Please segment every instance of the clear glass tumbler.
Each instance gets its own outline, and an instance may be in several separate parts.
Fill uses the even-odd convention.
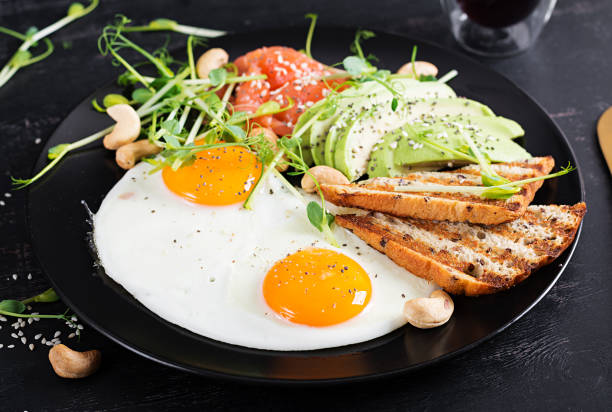
[[[449,20],[452,33],[461,46],[473,53],[484,56],[499,57],[512,55],[524,51],[532,45],[549,19],[556,4],[556,0],[441,0],[441,5]]]

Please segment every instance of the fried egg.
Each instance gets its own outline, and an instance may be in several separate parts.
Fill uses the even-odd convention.
[[[304,199],[297,198],[273,173],[257,187],[252,210],[245,210],[242,205],[261,174],[261,165],[254,155],[242,148],[233,146],[201,152],[194,164],[176,170],[166,169],[159,173],[150,173],[151,165],[142,163],[127,172],[106,196],[94,218],[94,239],[100,262],[106,273],[155,314],[170,322],[211,339],[252,348],[275,350],[310,350],[340,346],[366,341],[386,334],[406,324],[401,310],[408,299],[429,295],[435,289],[432,284],[411,274],[343,228],[335,227],[333,232],[341,247],[335,247],[327,243],[321,233],[309,223],[305,204],[312,198],[303,192]]]

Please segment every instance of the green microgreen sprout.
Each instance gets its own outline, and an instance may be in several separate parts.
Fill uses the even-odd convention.
[[[411,65],[413,73],[413,75],[415,79],[419,79],[419,76],[416,71],[416,63],[417,47],[418,46],[414,45],[412,50],[411,59]]]
[[[68,316],[68,310],[62,314],[28,314],[24,313],[27,308],[27,304],[32,303],[49,303],[58,301],[59,298],[53,289],[48,289],[40,294],[20,301],[18,300],[6,299],[0,301],[0,315],[21,318],[39,318],[58,319],[63,320],[73,328],[77,326],[71,316]]]
[[[184,34],[198,37],[213,38],[225,35],[227,31],[216,30],[185,25],[180,24],[176,21],[163,18],[162,18],[151,21],[148,25],[134,26],[126,26],[124,29],[125,32],[140,32],[163,31],[170,31]]]
[[[145,86],[151,90],[155,89],[144,79],[140,73],[119,54],[119,49],[128,48],[137,51],[151,63],[156,67],[162,77],[173,77],[174,73],[166,64],[162,58],[154,56],[122,34],[126,24],[130,24],[130,20],[125,16],[119,15],[115,24],[111,24],[106,26],[98,40],[98,46],[100,53],[104,56],[110,53],[117,62],[121,64]]]
[[[466,133],[462,131],[462,136],[467,144],[466,150],[461,151],[428,139],[426,135],[432,132],[429,128],[419,132],[407,125],[404,125],[405,128],[411,128],[414,137],[421,142],[431,147],[454,155],[459,158],[470,162],[479,164],[481,177],[483,186],[496,186],[505,184],[511,181],[501,176],[493,169],[487,156],[481,152],[471,137]]]
[[[477,160],[480,167],[480,171],[482,183],[483,186],[497,186],[510,183],[510,180],[501,176],[492,168],[488,158],[486,158],[477,146],[469,134],[463,131],[462,131],[461,135],[468,145],[469,147],[469,152],[474,154],[474,156]]]
[[[90,4],[86,7],[79,3],[72,3],[64,17],[52,24],[40,30],[32,26],[24,35],[15,31],[4,27],[0,27],[0,32],[11,36],[23,41],[18,49],[0,71],[0,87],[7,83],[19,69],[38,62],[46,58],[53,52],[54,48],[52,43],[47,37],[68,24],[84,16],[89,13],[97,7],[99,0],[92,0]],[[45,51],[34,57],[29,49],[37,45],[41,40],[45,43],[46,47]]]
[[[395,186],[394,190],[400,192],[416,192],[439,193],[465,193],[474,194],[486,199],[495,199],[504,200],[509,198],[521,191],[523,186],[530,183],[555,178],[568,174],[577,169],[569,164],[562,168],[559,172],[527,179],[520,180],[493,186],[458,186],[436,185],[407,185]]]
[[[305,19],[306,18],[311,20],[308,31],[306,41],[305,49],[305,53],[308,57],[312,59],[311,48],[312,40],[318,16],[317,14],[310,13],[305,15]]]
[[[305,174],[311,177],[315,184],[316,190],[320,197],[321,202],[320,204],[313,200],[307,204],[307,216],[311,224],[321,232],[323,233],[327,241],[335,247],[340,247],[330,228],[334,221],[334,215],[328,212],[325,207],[325,199],[320,188],[319,182],[309,171],[309,167],[303,160],[300,137],[294,136],[290,138],[286,136],[279,140],[278,144],[280,156],[284,154],[287,158],[286,163],[295,170],[287,174],[292,175],[301,175]]]

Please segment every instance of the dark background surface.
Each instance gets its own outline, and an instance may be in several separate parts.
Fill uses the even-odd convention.
[[[568,268],[552,291],[529,313],[497,337],[463,355],[421,372],[380,382],[307,389],[247,386],[210,380],[172,370],[132,354],[86,326],[80,343],[63,339],[77,349],[99,348],[103,353],[103,366],[96,375],[81,381],[64,381],[54,375],[47,360],[47,348],[37,344],[33,353],[11,336],[10,321],[0,325],[0,410],[52,410],[179,409],[307,409],[398,410],[410,409],[601,410],[612,407],[612,299],[611,180],[594,136],[597,117],[612,104],[612,25],[612,3],[604,0],[577,1],[561,0],[537,44],[528,52],[509,59],[484,62],[509,77],[541,103],[566,134],[578,155],[586,185],[588,210],[580,243]],[[185,24],[238,31],[283,26],[304,27],[303,14],[318,11],[322,24],[370,28],[418,37],[458,51],[436,1],[264,2],[230,1],[131,1],[105,0],[96,11],[52,36],[57,51],[46,61],[20,71],[0,92],[0,198],[5,204],[0,207],[0,298],[24,298],[46,289],[49,284],[34,258],[25,227],[25,192],[10,192],[9,176],[28,176],[43,142],[78,102],[118,73],[97,51],[96,40],[102,26],[120,11],[140,23],[159,17],[173,18]],[[0,24],[23,32],[31,25],[42,27],[62,16],[69,2],[62,0],[0,0]],[[35,322],[23,331],[31,342],[37,332],[49,337],[58,329],[64,339],[69,330],[57,320]],[[20,43],[0,37],[0,60],[3,64]],[[50,313],[62,311],[65,307],[60,303],[35,308]],[[185,39],[173,35],[170,46],[181,46]],[[154,47],[160,37],[145,39]],[[5,348],[15,342],[15,349]]]

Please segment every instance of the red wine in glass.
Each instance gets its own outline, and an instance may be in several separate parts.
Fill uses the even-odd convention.
[[[537,6],[540,0],[456,0],[465,14],[467,14],[472,21],[483,26],[493,28],[503,28],[518,23],[530,15]]]

